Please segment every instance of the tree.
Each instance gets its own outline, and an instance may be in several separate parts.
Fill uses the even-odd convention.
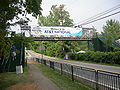
[[[73,24],[73,20],[71,19],[70,18],[69,12],[65,10],[64,9],[65,6],[64,5],[60,5],[58,8],[57,5],[53,5],[51,8],[50,14],[47,16],[39,16],[38,22],[40,25],[47,26],[72,26]]]
[[[3,29],[5,30],[7,26],[11,25],[10,21],[9,23],[10,19],[12,21],[13,19],[17,19],[17,20],[21,18],[17,16],[19,15],[20,13],[21,15],[26,17],[27,19],[26,15],[29,14],[31,14],[36,17],[38,16],[36,15],[41,15],[41,10],[40,3],[41,5],[41,0],[0,0],[0,30]]]
[[[116,40],[120,38],[120,23],[118,21],[114,20],[110,19],[112,20],[109,20],[105,23],[107,24],[103,26],[103,32],[105,40],[105,44],[106,48],[107,48],[111,47],[112,43]]]
[[[21,22],[21,18],[17,15],[21,15],[25,17],[27,21],[28,20],[29,20],[26,16],[27,14],[31,14],[36,17],[39,15],[41,15],[41,10],[42,10],[40,6],[42,0],[0,0],[0,51],[5,52],[9,52],[13,41],[10,39],[5,37],[8,35],[7,28],[9,28],[9,26],[17,24],[21,23],[20,24],[24,23],[25,22]],[[13,23],[12,21],[14,21],[12,20],[16,19],[16,22]]]

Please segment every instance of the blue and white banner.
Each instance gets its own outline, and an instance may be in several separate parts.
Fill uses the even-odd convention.
[[[34,37],[42,37],[40,36],[48,37],[52,37],[50,36],[55,37],[65,37],[78,36],[82,36],[83,35],[83,31],[82,28],[78,28],[68,27],[52,26],[41,26],[37,27],[34,27],[31,32],[31,35]]]

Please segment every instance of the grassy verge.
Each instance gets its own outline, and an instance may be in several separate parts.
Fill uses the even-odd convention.
[[[116,66],[120,67],[120,65],[118,64],[113,64],[101,63],[89,61],[79,60],[67,60],[69,61],[80,62],[93,64],[105,65],[112,66]]]
[[[67,61],[80,62],[93,64],[105,65],[112,66],[116,66],[120,67],[120,65],[118,64],[112,64],[102,63],[89,61],[79,60],[65,60]],[[54,58],[64,60],[63,58],[53,57],[51,58]],[[50,55],[49,57],[51,57]]]
[[[20,84],[28,83],[32,82],[32,79],[29,77],[31,77],[29,71],[29,67],[25,67],[24,72],[23,74],[17,74],[14,72],[0,73],[0,90],[4,90],[9,87],[13,85]]]
[[[76,82],[71,82],[73,81],[69,78],[62,75],[59,75],[61,74],[57,72],[46,66],[39,64],[41,65],[36,65],[43,73],[45,76],[46,76],[60,87],[64,90],[93,90],[89,88],[84,85],[81,84]]]

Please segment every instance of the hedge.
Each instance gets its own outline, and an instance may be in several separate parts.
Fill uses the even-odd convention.
[[[70,59],[74,60],[78,60],[81,61],[79,60],[85,61],[89,61],[101,63],[114,64],[120,64],[120,51],[112,52],[98,52],[100,51],[95,52],[91,51],[87,51],[86,53],[78,53],[80,54],[74,53],[68,53],[70,57]]]

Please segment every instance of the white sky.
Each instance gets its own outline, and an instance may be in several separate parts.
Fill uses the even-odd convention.
[[[58,5],[63,4],[65,5],[65,11],[66,9],[69,13],[71,17],[71,19],[73,19],[75,24],[86,19],[88,19],[88,18],[100,13],[113,7],[119,4],[120,4],[120,0],[42,0],[42,2],[41,6],[43,10],[42,12],[43,16],[44,16],[48,15],[52,5],[56,5],[60,6]],[[117,14],[108,18],[106,18],[102,20],[100,20],[96,22],[89,24],[85,26],[82,27],[90,27],[94,26],[97,30],[99,32],[103,31],[102,30],[103,25],[105,25],[105,22],[110,19],[114,19],[119,21],[120,23],[120,13],[118,14]],[[27,16],[33,21],[28,24],[32,26],[37,26],[37,19],[34,18],[29,15]],[[120,11],[120,9],[116,10],[119,11]]]

